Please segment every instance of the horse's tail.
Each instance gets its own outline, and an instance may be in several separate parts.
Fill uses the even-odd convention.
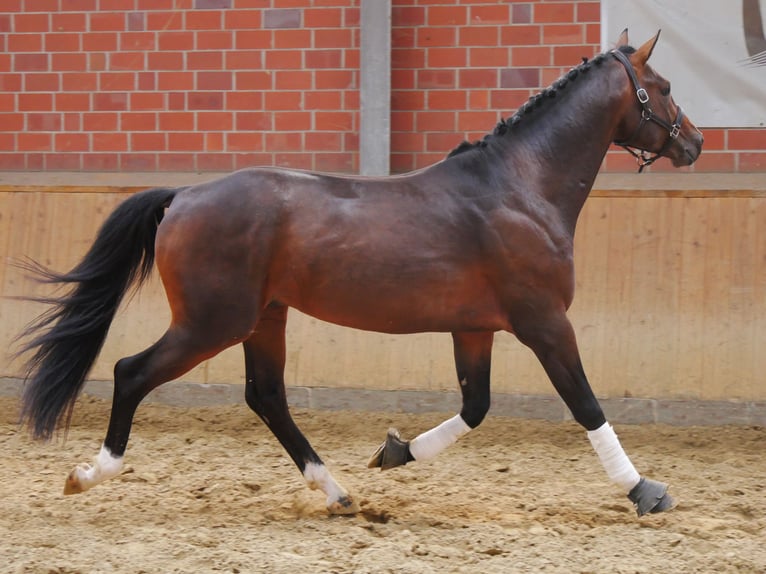
[[[57,273],[32,262],[21,265],[36,274],[42,283],[74,285],[68,292],[59,296],[28,298],[53,306],[26,327],[18,338],[27,340],[18,353],[35,352],[26,364],[26,384],[22,394],[21,421],[27,422],[34,438],[49,439],[60,422],[69,427],[74,404],[88,374],[104,343],[108,330],[120,303],[132,284],[137,289],[152,271],[157,229],[166,208],[180,189],[157,188],[138,193],[130,197],[116,208],[101,227],[92,246],[80,263],[67,273]]]

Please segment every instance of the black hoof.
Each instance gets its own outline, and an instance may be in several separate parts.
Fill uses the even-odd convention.
[[[403,465],[412,459],[409,452],[409,442],[401,440],[399,432],[395,429],[389,429],[386,440],[383,444],[380,445],[368,461],[368,468],[380,468],[384,470]]]
[[[667,493],[668,485],[657,481],[641,478],[639,482],[631,491],[627,496],[634,504],[639,517],[649,513],[655,514],[669,510],[675,507],[676,503],[674,499]]]

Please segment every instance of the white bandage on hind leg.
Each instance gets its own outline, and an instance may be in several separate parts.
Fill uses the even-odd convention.
[[[409,445],[410,453],[416,461],[421,461],[433,458],[443,450],[455,442],[463,435],[472,429],[464,421],[460,415],[457,415],[452,418],[445,421],[436,427],[419,435],[411,441]]]
[[[587,432],[588,437],[602,464],[610,480],[618,485],[628,494],[640,480],[640,476],[625,453],[612,427],[606,422],[596,430]]]

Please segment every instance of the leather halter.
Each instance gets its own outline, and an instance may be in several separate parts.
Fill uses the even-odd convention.
[[[677,105],[677,114],[673,124],[655,115],[649,104],[649,96],[647,91],[641,87],[634,69],[627,56],[619,50],[612,50],[611,54],[624,66],[635,89],[635,93],[642,108],[641,119],[633,134],[628,138],[614,143],[624,148],[636,158],[639,166],[638,172],[641,173],[645,167],[655,162],[666,150],[673,141],[677,139],[681,129],[681,124],[684,117],[684,113],[681,107]],[[648,152],[654,153],[653,157],[647,155],[648,150],[639,147],[637,151],[629,144],[638,134],[647,121],[653,121],[668,131],[668,137],[659,152]]]

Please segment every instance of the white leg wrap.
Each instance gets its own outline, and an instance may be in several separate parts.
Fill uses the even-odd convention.
[[[83,464],[78,466],[74,472],[83,491],[87,490],[104,481],[120,474],[124,462],[123,457],[116,457],[112,455],[108,448],[102,445],[99,453],[94,461],[93,465]]]
[[[455,442],[463,435],[472,430],[463,420],[459,414],[445,421],[436,427],[422,434],[411,440],[409,446],[410,452],[414,459],[418,461],[427,460],[433,458],[443,450]]]
[[[618,485],[627,493],[640,481],[640,476],[625,453],[614,430],[607,422],[596,430],[587,432],[588,437],[602,464],[610,480]]]
[[[348,493],[335,480],[324,464],[308,463],[304,470],[304,477],[310,489],[319,489],[327,495],[327,506],[348,496]]]

